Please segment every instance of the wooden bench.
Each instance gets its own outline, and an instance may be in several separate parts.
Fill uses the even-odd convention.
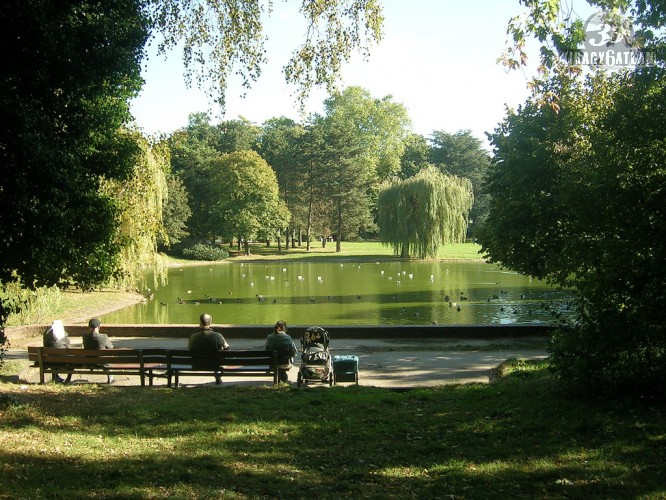
[[[141,386],[145,386],[145,379],[147,372],[151,367],[145,363],[143,350],[135,349],[114,349],[90,350],[73,348],[65,349],[28,346],[28,357],[40,371],[40,384],[45,384],[45,374],[87,374],[122,375],[139,375]],[[154,362],[152,367],[157,368],[161,363]],[[152,386],[152,373],[151,372],[150,382]]]
[[[90,350],[74,348],[64,349],[28,346],[28,358],[40,371],[40,383],[45,384],[45,374],[93,374],[116,375],[139,375],[143,387],[147,376],[150,387],[156,377],[166,378],[168,387],[178,387],[180,373],[190,376],[199,376],[242,377],[270,377],[274,384],[278,385],[278,353],[273,351],[255,350],[232,350],[216,352],[208,356],[193,356],[188,349],[127,349],[123,348],[96,350]]]
[[[186,374],[190,376],[214,376],[219,375],[221,379],[228,377],[271,377],[275,385],[279,384],[278,373],[278,353],[274,351],[254,350],[229,350],[212,353],[208,356],[194,355],[187,349],[173,349],[168,351],[168,359],[166,369],[167,385],[172,388],[172,378],[174,387],[178,387],[180,374]]]

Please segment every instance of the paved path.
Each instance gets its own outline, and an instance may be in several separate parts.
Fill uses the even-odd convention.
[[[465,339],[453,340],[416,339],[408,340],[341,339],[331,342],[330,354],[356,354],[359,358],[359,385],[392,388],[422,387],[453,383],[488,382],[491,370],[509,358],[544,358],[548,355],[542,347],[542,341],[537,345],[533,339],[508,339],[494,340],[491,344],[486,341]],[[154,347],[171,348],[186,348],[188,342],[184,339],[150,338],[113,338],[115,347],[142,348]],[[263,349],[263,341],[259,339],[236,340],[228,339],[234,349]],[[180,381],[182,385],[214,384],[213,378],[183,376]],[[227,378],[221,386],[240,383],[260,385],[270,382],[249,378],[239,378]],[[73,383],[106,382],[106,376],[90,376],[74,375]],[[38,383],[39,375],[37,368],[22,371],[23,382]],[[116,376],[116,385],[139,385],[138,377]],[[27,358],[26,348],[8,351],[6,359]],[[290,373],[291,382],[295,382],[298,371],[298,359]],[[80,339],[73,338],[71,347],[80,347]],[[166,383],[163,379],[155,379],[158,385]],[[326,384],[310,384],[314,386],[326,386]]]

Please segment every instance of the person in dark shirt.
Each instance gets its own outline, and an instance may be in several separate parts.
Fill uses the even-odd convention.
[[[83,334],[82,338],[83,342],[83,348],[86,349],[96,350],[105,349],[111,349],[114,347],[108,336],[105,334],[100,333],[101,322],[98,318],[94,318],[89,321],[89,332]],[[112,375],[107,375],[109,385],[113,383],[114,379]]]
[[[266,339],[264,350],[278,351],[281,355],[279,359],[278,374],[280,382],[289,383],[288,370],[292,369],[293,358],[299,353],[291,337],[286,333],[287,329],[286,323],[281,320],[275,324],[273,333],[269,334]]]
[[[200,316],[200,329],[189,337],[188,348],[194,355],[198,354],[204,356],[215,351],[230,350],[230,346],[222,334],[212,329],[212,316],[205,313]],[[215,379],[217,384],[221,384],[221,372],[215,372]],[[204,362],[201,366],[203,370],[206,369]]]

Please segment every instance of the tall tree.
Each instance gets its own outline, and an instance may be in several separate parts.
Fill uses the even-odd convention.
[[[473,200],[473,190],[470,180],[443,174],[431,166],[422,170],[416,175],[405,180],[396,180],[386,183],[380,191],[378,201],[378,222],[381,238],[384,244],[392,246],[396,254],[406,258],[413,254],[421,258],[434,258],[443,244],[460,242],[464,241]]]
[[[147,276],[147,271],[152,271],[153,283],[157,285],[166,279],[166,267],[161,256],[157,251],[157,240],[166,236],[163,221],[163,202],[168,196],[167,176],[169,171],[168,152],[166,143],[150,145],[138,132],[128,134],[137,142],[141,153],[136,157],[130,177],[123,181],[109,179],[102,182],[101,193],[106,194],[116,200],[119,208],[116,237],[120,250],[118,265],[113,277],[116,283],[127,288],[143,287]]]
[[[191,216],[191,210],[188,203],[188,195],[183,181],[177,176],[170,174],[167,179],[167,197],[163,204],[163,222],[165,233],[164,237],[158,237],[158,244],[162,246],[169,247],[179,243],[189,235],[187,222]]]
[[[321,127],[322,149],[319,159],[319,185],[326,186],[326,196],[330,203],[324,207],[330,209],[325,215],[336,238],[336,252],[341,251],[341,239],[355,236],[362,230],[372,224],[370,213],[370,187],[373,180],[361,142],[361,138],[343,121],[336,120],[329,117],[319,118],[314,121],[314,127]]]
[[[70,277],[76,282],[101,283],[112,275],[119,248],[114,240],[117,208],[113,198],[100,192],[100,179],[125,179],[131,171],[138,152],[136,141],[119,130],[129,118],[128,100],[137,93],[141,86],[140,65],[149,23],[138,0],[107,2],[76,0],[55,3],[43,0],[16,0],[3,3],[0,9],[0,45],[2,68],[0,79],[0,193],[0,280],[7,281],[15,271],[27,284],[42,285],[57,284]],[[0,323],[4,322],[5,308],[0,313]]]
[[[470,213],[470,221],[475,222],[474,226],[482,224],[488,213],[488,198],[482,189],[483,181],[490,164],[490,156],[483,148],[481,140],[473,136],[470,130],[461,130],[453,134],[442,131],[434,131],[431,136],[430,162],[442,172],[471,180],[474,192],[474,204]]]
[[[210,212],[211,221],[215,235],[226,237],[236,237],[245,243],[245,253],[249,254],[249,241],[255,238],[262,230],[269,234],[288,224],[289,213],[283,201],[279,199],[277,179],[272,169],[255,151],[241,151],[222,155],[212,162],[211,171],[212,196]]]
[[[415,175],[421,170],[430,164],[430,146],[427,139],[423,135],[411,133],[404,139],[404,151],[400,159],[400,172],[397,174],[399,178],[406,179]]]
[[[190,114],[187,127],[172,134],[169,139],[169,146],[171,154],[171,165],[173,173],[181,179],[187,191],[191,217],[187,227],[192,239],[211,241],[214,232],[209,215],[211,208],[212,195],[211,174],[211,162],[221,154],[213,147],[219,138],[216,128],[210,124],[210,117],[204,113]]]
[[[292,212],[296,214],[296,220],[294,224],[302,224],[306,229],[306,246],[309,251],[313,231],[318,230],[324,241],[331,236],[331,220],[324,215],[330,212],[331,202],[327,176],[325,174],[327,155],[328,151],[325,142],[325,130],[320,117],[315,117],[311,123],[305,128],[305,133],[300,137],[295,176],[298,180],[299,184],[296,200],[297,209]]]
[[[217,137],[213,145],[216,150],[222,153],[228,153],[237,151],[254,150],[258,150],[261,133],[261,128],[245,118],[241,117],[239,119],[223,121],[216,127]]]
[[[305,132],[304,128],[289,118],[281,117],[267,120],[263,125],[259,151],[263,158],[270,164],[277,176],[280,194],[292,216],[291,220],[292,226],[297,225],[304,226],[306,218],[303,187],[307,182],[298,170],[299,164],[299,144]],[[284,228],[283,234],[289,235],[290,229]]]
[[[368,91],[360,87],[352,86],[334,94],[324,102],[325,110],[327,119],[337,122],[337,126],[347,128],[355,137],[355,141],[362,149],[362,155],[360,159],[366,163],[366,167],[371,176],[376,177],[377,183],[398,173],[400,169],[400,161],[405,145],[404,140],[409,131],[410,121],[406,108],[401,104],[393,102],[391,95],[379,99],[373,98]]]

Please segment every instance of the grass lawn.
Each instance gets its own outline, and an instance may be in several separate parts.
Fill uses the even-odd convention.
[[[277,244],[273,241],[269,248],[265,243],[255,243],[250,246],[250,256],[245,256],[242,252],[238,252],[236,247],[231,248],[227,245],[225,249],[230,252],[230,260],[278,260],[282,261],[295,260],[352,260],[356,261],[393,260],[398,259],[390,248],[379,242],[342,242],[340,252],[336,252],[336,244],[328,242],[324,249],[319,242],[312,242],[309,252],[304,244],[300,247],[278,250]],[[473,243],[463,243],[461,244],[447,244],[440,249],[437,259],[446,260],[483,260],[480,251],[480,245]],[[201,262],[169,257],[169,262],[173,265],[196,264]]]
[[[496,383],[447,386],[398,392],[370,387],[340,386],[303,389],[244,386],[229,387],[203,386],[181,389],[99,386],[23,386],[0,381],[0,431],[3,438],[0,486],[0,498],[331,498],[666,498],[666,426],[663,407],[626,401],[572,398],[560,390],[543,363],[517,361],[501,370],[502,375]],[[6,372],[15,373],[16,366],[7,363]]]

